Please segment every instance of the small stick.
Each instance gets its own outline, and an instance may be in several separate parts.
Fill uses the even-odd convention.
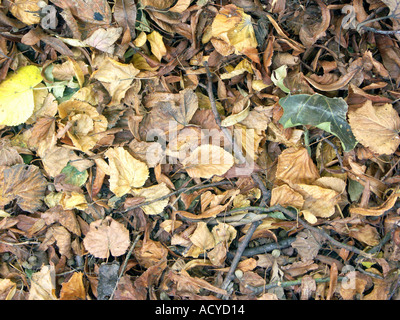
[[[146,201],[142,203],[129,207],[128,208],[124,210],[119,212],[120,213],[124,213],[134,209],[160,201],[168,198],[174,195],[182,193],[189,191],[193,191],[210,187],[214,187],[226,184],[230,184],[232,182],[224,180],[219,182],[211,183],[206,185],[202,185],[183,188],[177,190],[170,193],[166,195],[153,200]]]
[[[121,278],[124,272],[128,261],[135,247],[141,236],[141,234],[138,234],[132,244],[125,258],[124,263],[122,267],[119,275],[115,286],[111,295],[110,296],[109,300],[112,300],[116,289]]]
[[[353,246],[342,243],[336,240],[329,235],[324,231],[323,230],[316,227],[314,227],[310,225],[289,210],[286,209],[282,207],[281,206],[280,211],[283,213],[289,216],[291,219],[296,220],[305,228],[311,231],[315,232],[321,236],[326,239],[334,245],[341,248],[345,249],[367,258],[371,259],[374,257],[369,253],[367,253]]]
[[[225,290],[229,287],[230,284],[234,277],[234,273],[240,261],[240,259],[252,236],[256,229],[261,223],[261,221],[256,221],[252,223],[243,240],[240,244],[233,259],[229,270],[225,278],[221,288]]]

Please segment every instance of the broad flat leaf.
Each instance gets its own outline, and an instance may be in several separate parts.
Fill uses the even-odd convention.
[[[222,175],[226,173],[234,164],[234,160],[233,156],[222,148],[218,146],[205,144],[198,147],[192,152],[190,156],[185,159],[182,164],[190,177],[195,178],[210,178],[215,175]]]
[[[33,113],[35,104],[33,88],[40,83],[43,79],[39,68],[31,65],[19,68],[17,71],[8,75],[5,80],[0,83],[0,125],[5,125],[14,126],[26,122]]]
[[[64,9],[69,9],[74,16],[78,19],[82,21],[87,23],[100,25],[105,24],[110,24],[112,19],[111,8],[106,0],[93,0],[89,1],[85,0],[53,0],[52,3]]]
[[[38,5],[38,1],[34,0],[14,0],[11,5],[10,8],[10,12],[19,20],[28,25],[31,25],[40,23],[40,16],[38,13],[41,9]]]
[[[109,105],[116,105],[120,104],[121,99],[125,98],[126,91],[130,88],[133,81],[135,77],[140,71],[133,66],[133,64],[124,64],[110,58],[107,58],[92,75],[91,77],[96,79],[101,82],[104,87],[106,88],[112,99]]]
[[[96,49],[110,54],[114,54],[114,44],[119,38],[122,33],[123,28],[119,27],[120,28],[109,28],[105,29],[101,28],[96,30],[91,36],[84,41],[85,44]]]
[[[129,233],[125,226],[108,216],[103,220],[97,220],[91,223],[89,231],[83,241],[85,248],[95,257],[104,259],[108,258],[110,253],[115,257],[122,255],[126,252],[130,244]]]
[[[284,185],[276,187],[272,189],[271,196],[271,201],[270,205],[272,206],[278,204],[284,207],[289,206],[291,206],[295,208],[300,209],[303,207],[304,203],[304,199],[302,195],[291,188],[288,185],[284,184]]]
[[[162,57],[167,53],[167,50],[164,44],[162,35],[158,32],[157,31],[153,31],[153,32],[148,35],[147,34],[147,39],[149,42],[151,47],[151,51],[158,60],[159,61],[161,61]]]
[[[329,98],[319,94],[310,95],[304,94],[297,95],[288,95],[287,97],[280,99],[279,103],[284,108],[284,113],[279,122],[286,128],[302,125],[312,125],[330,133],[338,137],[342,144],[344,151],[349,151],[353,149],[357,143],[350,126],[346,120],[346,115],[348,108],[347,103],[341,98]]]
[[[114,7],[114,17],[119,26],[124,28],[124,31],[129,29],[130,33],[132,39],[135,38],[135,27],[137,12],[136,5],[134,0],[116,0]]]
[[[32,213],[41,207],[47,186],[47,182],[37,167],[32,165],[19,164],[12,167],[0,166],[0,205],[3,206],[15,199],[18,205],[22,210]]]
[[[129,192],[133,188],[138,188],[143,186],[149,175],[149,171],[146,164],[136,159],[127,151],[121,147],[117,147],[115,148],[111,148],[105,152],[105,156],[109,158],[110,174],[110,189],[116,196],[121,197]]]
[[[400,118],[396,110],[392,106],[391,104],[386,104],[382,106],[373,106],[371,101],[367,100],[363,106],[349,112],[349,122],[355,136],[359,142],[373,151],[379,154],[390,154],[394,153],[400,144],[400,139],[399,135],[400,127]]]
[[[69,164],[63,168],[61,172],[61,174],[65,174],[65,179],[64,181],[65,183],[80,187],[84,185],[88,177],[88,174],[86,170],[82,172],[80,171],[70,164]]]
[[[209,230],[207,226],[207,223],[203,222],[197,222],[197,227],[193,234],[190,237],[191,242],[196,246],[202,249],[203,251],[211,249],[215,246],[215,240],[213,235]]]
[[[289,184],[290,183],[296,184],[300,183],[309,184],[313,182],[320,177],[319,172],[316,166],[309,155],[306,149],[302,147],[300,148],[291,147],[291,148],[286,149],[279,155],[276,174],[276,178]]]

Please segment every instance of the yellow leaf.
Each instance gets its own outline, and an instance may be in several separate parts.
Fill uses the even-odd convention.
[[[136,38],[133,42],[136,47],[142,47],[145,43],[147,39],[147,37],[145,33],[145,32],[142,31]]]
[[[132,192],[135,196],[145,197],[146,201],[152,201],[159,198],[163,197],[169,194],[170,190],[163,181],[162,183],[146,188],[137,189],[133,189]],[[169,198],[157,201],[148,205],[144,205],[141,207],[145,214],[149,215],[153,215],[160,214],[168,204]]]
[[[43,79],[39,68],[31,65],[29,66],[22,67],[15,72],[8,75],[4,81],[0,85],[0,124],[12,126],[18,125],[25,122],[33,113],[35,104],[34,97],[33,88],[40,83]]]
[[[212,36],[223,40],[227,38],[230,45],[234,47],[237,53],[244,53],[256,48],[258,44],[256,39],[254,30],[252,24],[251,16],[244,13],[243,9],[230,4],[221,8],[221,9],[215,18],[212,24],[212,30],[211,32]]]
[[[83,282],[83,273],[81,272],[74,272],[72,276],[68,281],[63,283],[62,286],[60,293],[60,300],[85,300],[86,296],[86,291]]]
[[[194,245],[202,249],[203,251],[211,249],[215,246],[215,242],[214,238],[212,234],[209,230],[206,223],[204,222],[199,222],[198,221],[196,230],[194,232],[190,237],[190,239]]]
[[[221,126],[228,127],[234,125],[239,122],[243,121],[248,115],[250,110],[250,108],[249,106],[237,114],[233,114],[227,117],[221,121]]]
[[[149,175],[149,171],[146,164],[136,159],[127,151],[123,147],[109,148],[105,153],[105,156],[109,158],[110,174],[110,189],[116,196],[121,197],[131,191],[132,188],[137,188],[143,186]]]
[[[30,288],[28,300],[58,300],[55,294],[56,286],[56,278],[55,267],[51,265],[43,265],[40,271],[32,274],[31,283],[31,288]]]
[[[303,196],[299,193],[295,191],[287,185],[285,183],[284,185],[276,187],[272,189],[271,196],[271,206],[279,204],[280,205],[284,207],[291,206],[295,208],[300,209],[303,207],[304,201]]]
[[[182,164],[191,178],[210,178],[215,175],[222,175],[226,173],[234,164],[234,160],[233,156],[222,148],[214,145],[205,144],[198,147],[191,153],[191,155],[182,161]]]
[[[253,71],[251,67],[251,63],[246,59],[244,59],[231,71],[227,73],[221,74],[220,77],[223,80],[232,78],[245,72],[250,72],[248,73],[253,74]]]
[[[153,31],[153,32],[147,35],[147,39],[149,42],[151,47],[151,51],[158,60],[160,62],[162,58],[167,52],[166,48],[164,44],[162,35],[156,31]]]
[[[87,208],[87,202],[84,194],[76,192],[63,192],[59,203],[61,204],[64,210],[76,209],[83,210]]]
[[[332,216],[335,212],[335,205],[339,202],[340,198],[340,194],[332,189],[323,188],[319,186],[303,184],[299,184],[294,187],[295,191],[303,195],[305,201],[303,207],[304,210],[308,210],[310,214],[311,214],[317,217],[321,217],[326,218]]]

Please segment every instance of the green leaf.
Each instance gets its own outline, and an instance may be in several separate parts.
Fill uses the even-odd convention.
[[[82,172],[77,169],[73,166],[69,164],[62,169],[61,173],[65,175],[65,183],[80,187],[84,185],[88,177],[88,174],[86,170]]]
[[[356,146],[357,142],[346,119],[346,115],[348,108],[347,103],[341,98],[329,98],[319,94],[309,95],[305,94],[291,95],[289,94],[287,97],[280,99],[279,103],[284,108],[284,113],[279,122],[286,128],[302,125],[311,125],[317,127],[334,135],[339,138],[342,144],[344,151],[350,151]]]

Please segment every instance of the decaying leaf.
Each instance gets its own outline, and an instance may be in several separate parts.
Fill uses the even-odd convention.
[[[66,124],[69,128],[67,132],[75,147],[84,152],[91,150],[102,137],[102,133],[107,129],[107,119],[102,115],[97,112],[96,108],[85,102],[74,100],[70,100],[60,104],[58,107],[59,114],[62,119],[67,122]]]
[[[98,258],[107,259],[110,254],[116,257],[122,255],[127,251],[130,244],[129,235],[129,231],[120,223],[110,217],[107,217],[103,220],[98,220],[91,223],[90,228],[83,241],[84,246],[92,255]]]
[[[14,199],[21,209],[28,212],[33,213],[42,206],[42,201],[44,197],[47,184],[46,180],[41,173],[38,167],[32,165],[18,164],[11,167],[1,166],[0,169],[0,205],[4,206]]]
[[[367,100],[363,106],[354,110],[349,110],[349,122],[356,139],[362,144],[378,154],[391,154],[396,151],[396,150],[400,144],[399,129],[400,131],[400,117],[391,104],[386,104],[382,106],[374,106],[370,100]]]
[[[200,146],[195,149],[190,156],[181,162],[187,172],[192,177],[210,178],[215,175],[222,175],[228,171],[234,164],[234,160],[233,156],[222,148],[217,146],[205,144]]]
[[[299,183],[303,183],[307,184],[312,182],[319,178],[319,173],[317,168],[308,154],[307,149],[303,148],[292,148],[285,149],[282,153],[278,158],[278,162],[276,176],[278,179],[283,181],[287,183],[291,183],[295,184]]]
[[[145,198],[145,201],[151,201],[162,198],[164,197],[165,199],[159,200],[152,203],[148,205],[141,206],[142,210],[149,215],[154,215],[162,213],[165,207],[168,205],[169,200],[168,196],[166,199],[165,197],[170,193],[170,190],[163,181],[162,183],[152,186],[146,188],[134,189],[130,192],[136,196]]]

